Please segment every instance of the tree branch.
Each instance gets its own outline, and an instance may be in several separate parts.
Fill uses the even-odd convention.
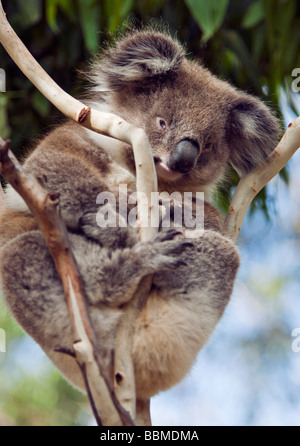
[[[237,240],[241,227],[243,221],[247,211],[252,201],[257,194],[286,164],[300,146],[300,116],[289,125],[289,126],[278,145],[265,161],[263,165],[255,169],[240,179],[230,204],[224,224],[224,231],[233,241]]]
[[[22,197],[28,206],[35,218],[45,238],[50,253],[55,263],[56,268],[62,283],[73,329],[75,341],[73,345],[77,362],[85,373],[84,378],[88,383],[88,395],[92,398],[91,403],[97,418],[107,425],[133,425],[133,422],[128,414],[119,403],[115,396],[113,386],[105,369],[99,357],[103,352],[96,343],[96,339],[86,307],[82,280],[78,270],[77,264],[72,252],[68,237],[67,231],[58,209],[58,198],[57,194],[47,192],[33,176],[26,174],[14,156],[9,150],[10,141],[0,144],[0,172]]]

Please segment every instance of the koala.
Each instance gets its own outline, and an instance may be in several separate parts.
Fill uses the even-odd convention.
[[[123,307],[131,298],[142,278],[151,274],[153,279],[150,295],[135,324],[132,355],[134,365],[137,397],[144,400],[176,384],[188,373],[199,351],[207,341],[224,312],[231,295],[239,263],[239,255],[235,246],[222,232],[222,217],[212,204],[213,193],[226,177],[228,163],[241,175],[260,165],[276,145],[281,127],[271,110],[258,99],[240,91],[212,74],[198,62],[187,58],[183,46],[166,34],[152,29],[131,31],[105,50],[93,63],[87,75],[89,82],[86,103],[102,111],[113,112],[132,124],[144,129],[152,146],[159,191],[186,193],[204,192],[204,229],[200,237],[186,238],[186,226],[160,229],[156,237],[146,242],[140,242],[137,229],[131,227],[99,228],[95,220],[100,207],[95,200],[100,192],[109,191],[117,197],[119,185],[126,184],[129,192],[135,192],[135,168],[133,152],[129,145],[95,133],[72,122],[64,122],[42,138],[23,164],[25,171],[37,176],[46,175],[46,189],[59,193],[61,214],[69,232],[70,241],[85,287],[88,308],[99,343],[109,351],[113,351],[116,332],[123,313]],[[42,235],[26,205],[8,185],[6,192],[6,205],[0,215],[0,275],[4,297],[13,315],[27,333],[35,339],[65,377],[77,387],[84,388],[79,368],[73,358],[56,351],[57,346],[71,349],[74,339],[60,281]],[[119,206],[111,212],[119,214]]]

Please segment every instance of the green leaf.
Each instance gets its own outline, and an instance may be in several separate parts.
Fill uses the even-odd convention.
[[[289,185],[289,176],[286,165],[279,173],[280,178],[283,180],[286,185]]]
[[[66,15],[73,19],[75,18],[74,3],[73,5],[71,0],[46,0],[45,11],[48,24],[52,30],[54,32],[58,32],[59,28],[57,24],[57,19],[58,9],[60,9],[65,12]]]
[[[79,9],[80,17],[80,22],[83,33],[85,44],[87,48],[91,53],[95,52],[98,48],[99,42],[99,37],[100,15],[100,3],[93,0],[78,0]]]
[[[138,0],[140,1],[136,2],[138,9],[143,16],[146,16],[150,14],[156,14],[160,8],[164,7],[166,2],[166,0]]]
[[[257,2],[251,3],[244,17],[242,25],[245,28],[250,28],[254,27],[258,24],[263,20],[265,16],[265,12],[263,3],[259,0]]]
[[[6,138],[10,135],[11,131],[8,120],[8,116],[7,111],[8,113],[7,107],[8,101],[7,94],[3,93],[0,93],[0,133],[1,137],[5,139]]]
[[[46,0],[46,9],[45,7],[47,21],[49,25],[53,32],[58,32],[59,29],[57,24],[56,21],[57,9],[57,5],[56,1]]]
[[[269,82],[270,94],[277,98],[279,97],[281,83],[287,70],[290,70],[290,66],[286,67],[284,66],[285,60],[285,56],[287,49],[290,45],[299,45],[294,39],[293,30],[293,19],[297,11],[297,5],[295,0],[263,0],[266,13],[267,41],[271,68],[269,74]],[[293,48],[296,53],[298,48]]]
[[[229,0],[185,0],[186,4],[190,10],[194,18],[203,32],[202,40],[205,42],[211,38],[221,25],[224,19],[229,2]]]
[[[124,20],[128,18],[128,15],[133,6],[133,0],[106,0],[105,2],[107,19],[109,30],[110,32],[114,32],[117,28],[117,27],[121,25]]]
[[[39,91],[35,90],[32,100],[32,104],[35,109],[39,114],[42,117],[46,117],[49,113],[50,109],[50,105],[49,102]]]
[[[237,31],[230,30],[223,33],[223,39],[227,47],[236,54],[240,61],[242,66],[247,73],[248,77],[251,81],[252,85],[254,86],[257,91],[261,91],[261,87],[258,68],[253,61],[251,55],[247,46],[240,33]]]

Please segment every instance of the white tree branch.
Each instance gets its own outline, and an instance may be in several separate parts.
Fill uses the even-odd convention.
[[[247,211],[252,201],[257,194],[286,164],[300,146],[300,116],[289,125],[289,126],[278,145],[266,160],[263,165],[255,169],[240,179],[230,204],[224,224],[224,231],[233,241],[237,240],[241,227],[243,221]]]

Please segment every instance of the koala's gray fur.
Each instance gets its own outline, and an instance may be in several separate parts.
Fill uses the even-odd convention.
[[[133,350],[137,392],[139,398],[149,397],[179,382],[189,370],[198,352],[207,340],[222,315],[230,297],[240,258],[233,243],[221,234],[221,217],[210,203],[212,192],[225,175],[227,163],[231,163],[239,173],[245,173],[261,163],[276,145],[279,131],[277,120],[263,103],[219,80],[197,63],[186,59],[184,49],[168,36],[151,30],[131,33],[120,40],[96,61],[90,74],[93,84],[89,100],[94,107],[117,114],[136,126],[144,127],[152,145],[160,191],[205,192],[205,231],[198,239],[187,239],[173,229],[161,231],[155,239],[146,243],[139,242],[137,231],[131,228],[97,228],[95,217],[97,211],[96,198],[99,192],[110,190],[116,195],[119,183],[127,183],[129,193],[135,189],[135,172],[132,148],[123,143],[112,156],[114,142],[67,121],[44,138],[24,163],[24,169],[38,176],[46,174],[48,189],[59,192],[62,216],[70,231],[70,239],[85,285],[90,313],[100,344],[114,349],[114,337],[122,312],[122,305],[130,299],[140,280],[147,274],[154,274],[152,291],[135,327]],[[82,387],[81,376],[74,359],[54,351],[56,346],[71,348],[73,340],[70,323],[61,285],[43,238],[28,210],[11,189],[7,191],[7,207],[1,214],[1,281],[6,302],[21,325],[41,346],[65,376],[75,385]]]

